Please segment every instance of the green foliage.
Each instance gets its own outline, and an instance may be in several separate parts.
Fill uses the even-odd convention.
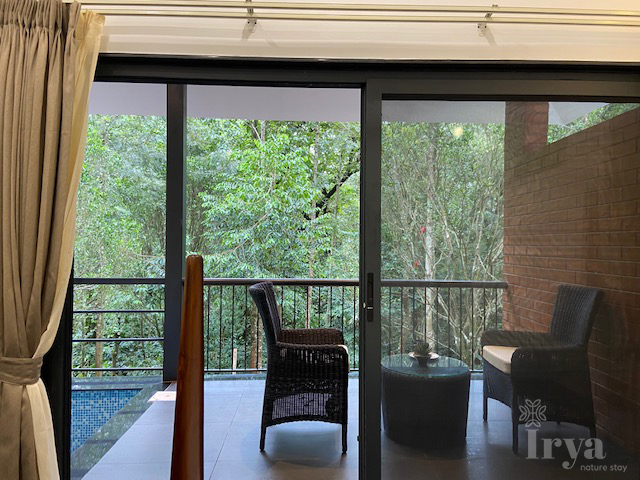
[[[635,103],[611,103],[592,111],[585,115],[567,124],[561,125],[549,125],[548,136],[548,143],[552,143],[591,127],[599,124],[614,117],[633,109],[638,108],[640,104]]]
[[[75,258],[75,276],[80,277],[164,277],[166,145],[166,120],[162,117],[122,116],[92,116],[88,129],[87,145],[77,205],[77,224]]]
[[[213,277],[270,278],[356,276],[357,269],[358,225],[357,221],[359,198],[357,173],[359,169],[359,130],[357,124],[341,124],[282,122],[224,121],[209,119],[189,119],[188,169],[189,173],[188,250],[204,255],[205,275]],[[209,150],[204,149],[201,142],[206,130],[217,141],[209,142]],[[229,130],[234,136],[233,140],[220,140]]]

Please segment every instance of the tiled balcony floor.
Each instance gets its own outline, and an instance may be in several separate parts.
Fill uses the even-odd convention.
[[[205,479],[220,480],[240,480],[267,479],[273,480],[356,479],[358,472],[357,430],[358,426],[358,379],[351,379],[349,389],[349,452],[341,456],[341,426],[314,422],[296,422],[267,428],[265,453],[259,452],[259,433],[264,381],[252,380],[209,381],[205,383],[204,445]],[[382,436],[382,468],[384,480],[407,479],[461,480],[474,479],[623,479],[640,479],[637,456],[625,455],[611,445],[605,444],[606,460],[585,460],[581,452],[575,465],[568,469],[562,468],[562,462],[569,460],[566,447],[554,449],[555,460],[526,459],[527,439],[524,427],[520,428],[520,456],[515,456],[511,451],[510,409],[494,401],[489,404],[489,423],[482,422],[482,381],[472,380],[467,440],[466,447],[458,451],[422,452],[401,446]],[[173,422],[174,400],[155,402],[106,454],[84,478],[88,480],[160,480],[169,478]],[[539,430],[538,437],[583,438],[589,435],[585,428],[564,424],[548,423]],[[580,469],[584,465],[606,466],[619,465],[626,466],[626,472],[587,472]],[[537,450],[542,457],[542,444]]]

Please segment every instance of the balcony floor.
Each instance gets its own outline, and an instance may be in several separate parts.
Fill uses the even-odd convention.
[[[219,480],[284,479],[288,480],[341,479],[357,479],[358,471],[357,431],[358,427],[358,379],[351,379],[349,387],[349,452],[341,456],[340,426],[315,422],[300,422],[268,427],[265,453],[259,451],[260,421],[264,380],[205,381],[205,431],[204,435],[205,479]],[[626,472],[591,473],[591,478],[640,479],[637,456],[627,455],[611,444],[605,443],[606,459],[586,461],[581,452],[575,465],[567,470],[561,466],[563,461],[570,460],[565,446],[554,449],[555,460],[526,459],[527,439],[525,429],[520,427],[520,456],[515,456],[511,450],[510,409],[496,402],[489,401],[489,423],[482,422],[482,381],[472,380],[467,440],[466,447],[458,451],[423,452],[403,447],[382,436],[382,461],[383,479],[418,479],[451,480],[511,478],[528,479],[578,479],[590,474],[581,469],[581,465],[626,466]],[[169,479],[173,423],[174,401],[167,399],[155,402],[86,475],[85,480],[154,480]],[[586,428],[565,424],[547,423],[540,428],[537,436],[551,438],[584,438],[589,435]],[[542,445],[539,441],[538,455],[542,457]]]

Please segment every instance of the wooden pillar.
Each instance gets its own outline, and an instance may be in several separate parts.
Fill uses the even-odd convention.
[[[204,383],[203,296],[203,261],[201,256],[191,255],[187,258],[183,300],[178,369],[177,395],[175,413],[171,473],[171,480],[203,480],[203,435]]]

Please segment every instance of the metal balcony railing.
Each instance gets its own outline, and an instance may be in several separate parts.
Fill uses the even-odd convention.
[[[381,295],[382,333],[382,355],[410,352],[416,340],[425,340],[431,343],[437,353],[461,359],[474,370],[480,370],[482,366],[478,350],[480,337],[486,328],[502,328],[502,289],[507,288],[507,283],[492,281],[395,280],[383,280]],[[144,298],[162,300],[164,279],[75,279],[76,288],[123,288],[135,286],[143,298],[133,301],[139,309],[127,304],[119,308],[99,309],[86,308],[74,310],[74,324],[84,318],[99,315],[117,315],[119,323],[130,322],[139,327],[137,336],[91,338],[91,335],[74,335],[74,373],[79,374],[94,372],[132,372],[162,370],[161,347],[164,339],[157,326],[163,324],[164,312],[162,306],[146,304]],[[249,286],[265,279],[205,278],[205,372],[210,373],[253,373],[264,371],[266,366],[266,346],[257,310],[248,293]],[[285,328],[304,328],[329,327],[342,329],[349,352],[352,370],[359,369],[359,282],[351,279],[267,279],[274,283]],[[95,367],[95,346],[100,343],[110,346],[101,352],[104,358],[102,367]],[[156,345],[145,350],[144,344]],[[155,354],[156,364],[149,364]],[[77,353],[84,346],[83,356]],[[78,364],[80,356],[84,363]]]

